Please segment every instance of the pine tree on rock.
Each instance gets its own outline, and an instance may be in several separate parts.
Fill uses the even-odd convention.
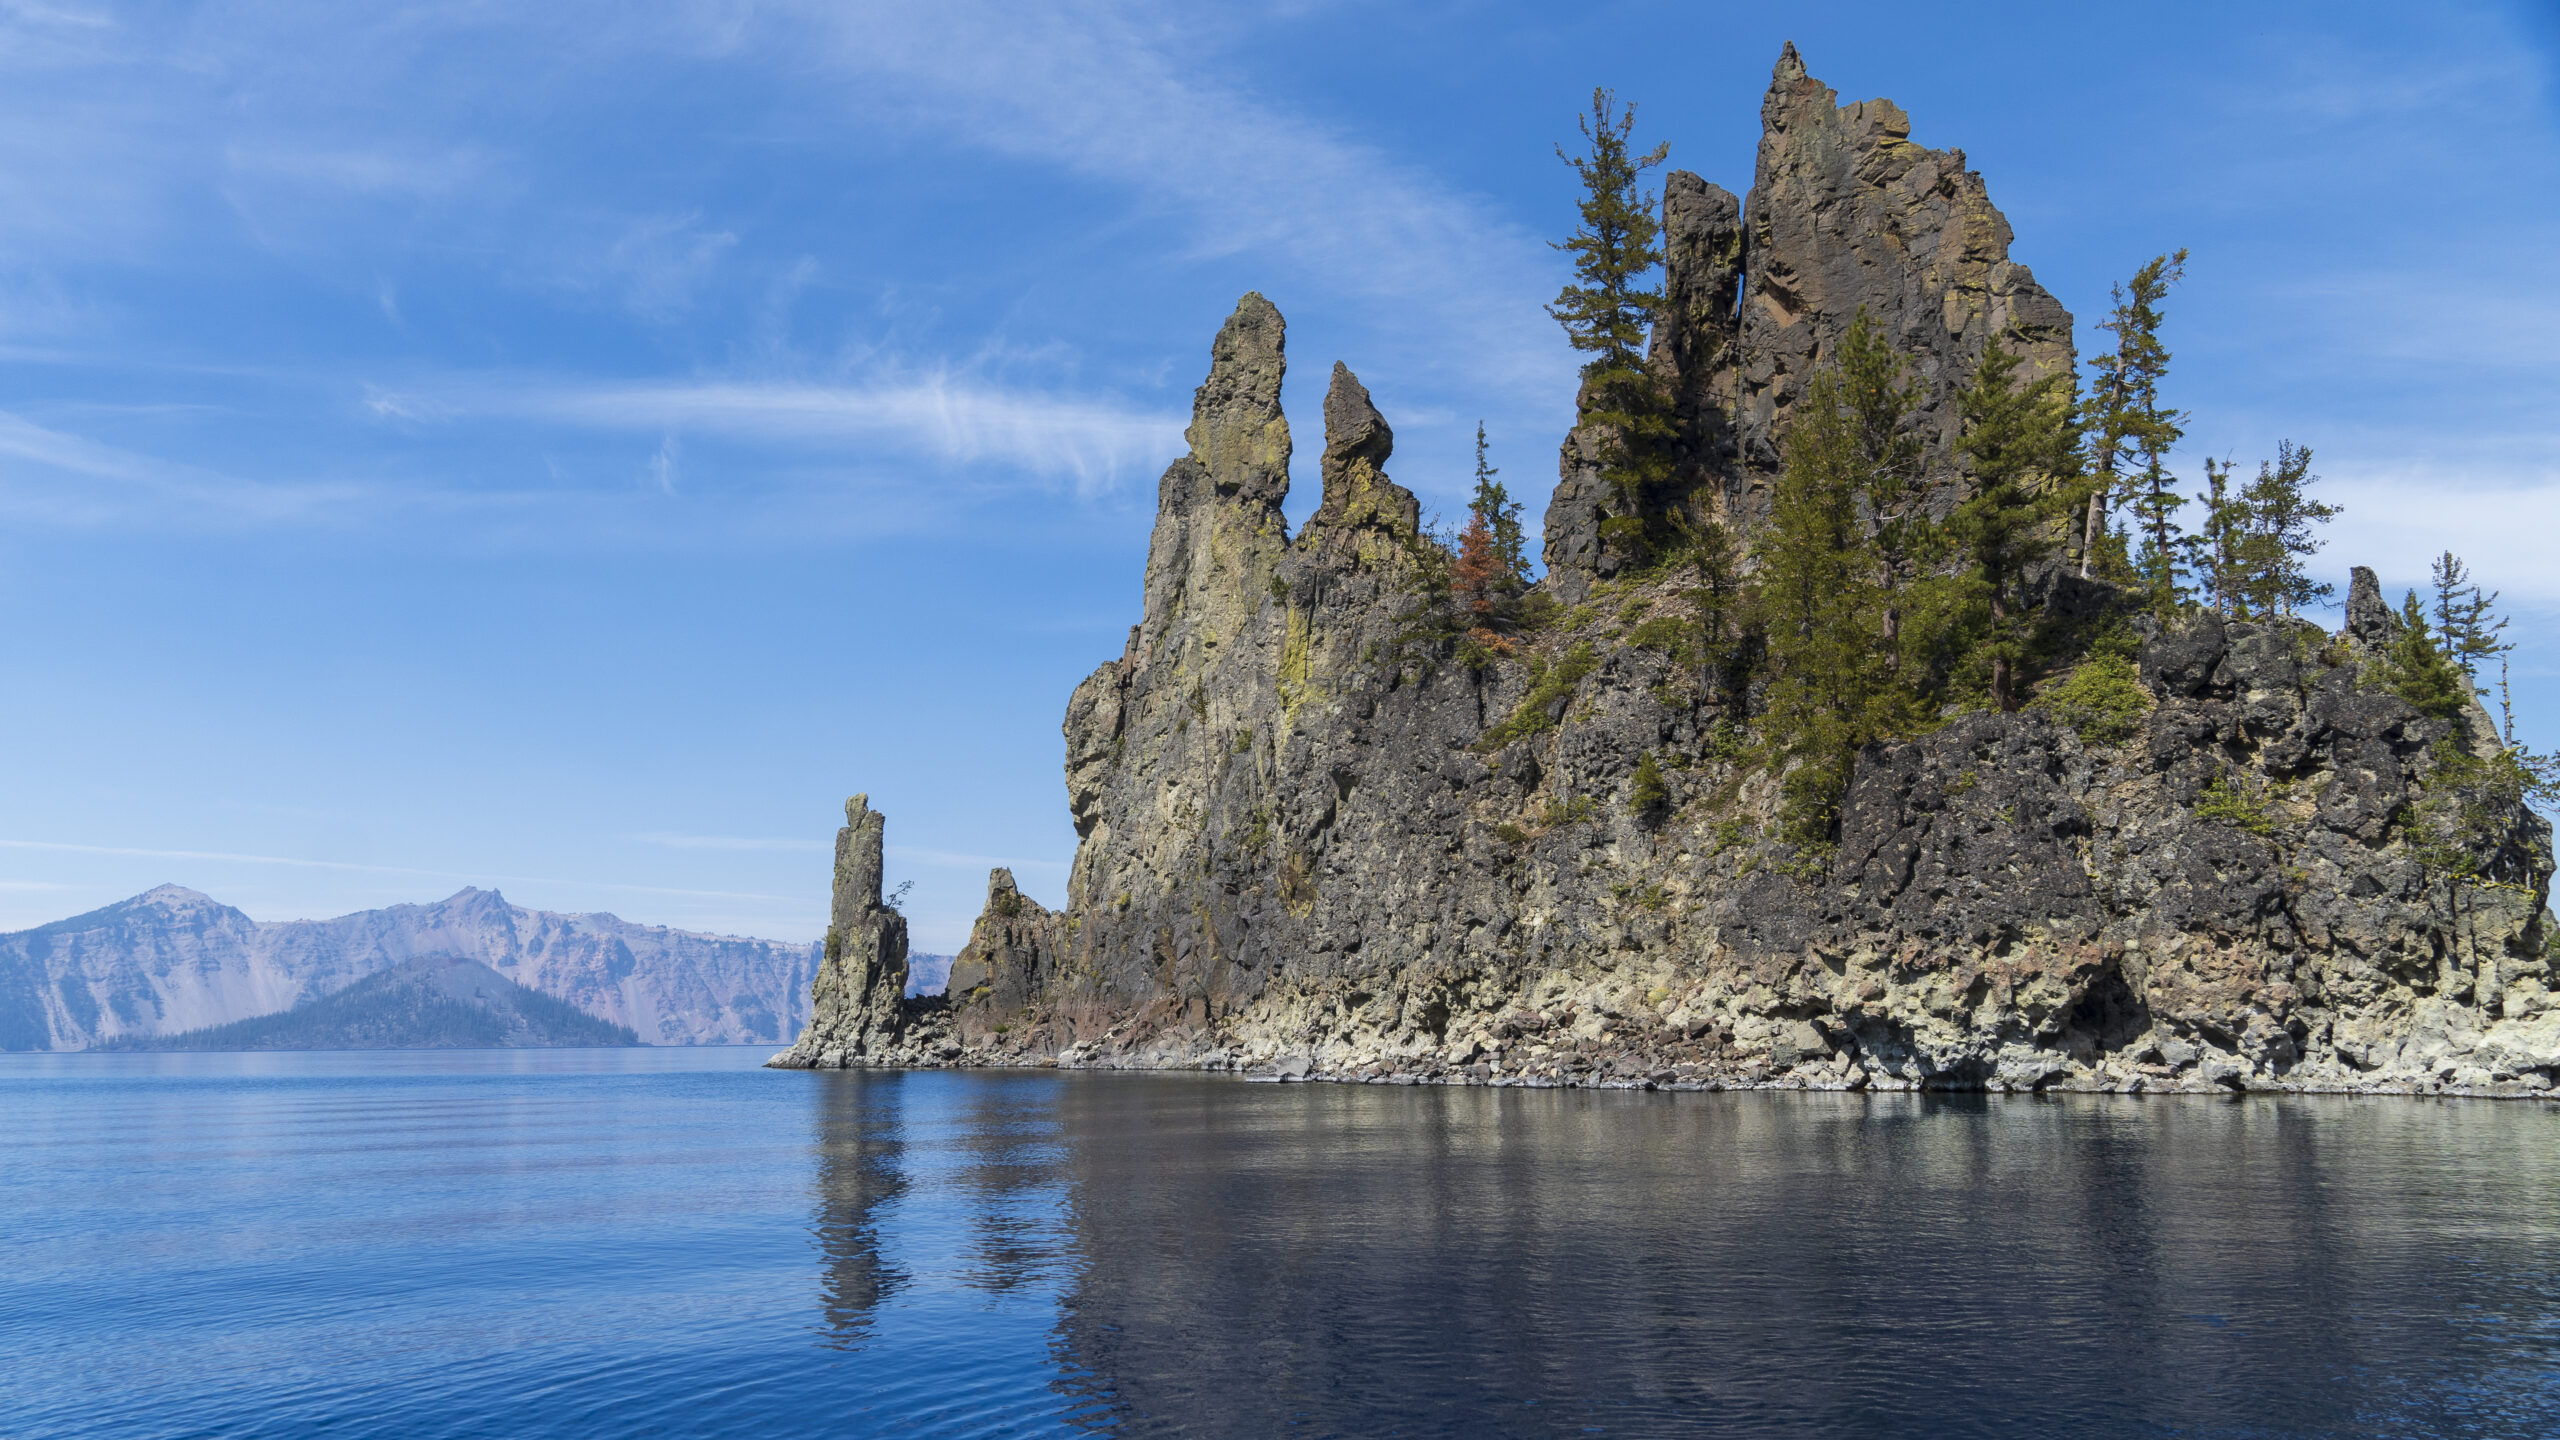
[[[2499,638],[2508,621],[2496,614],[2497,592],[2484,593],[2471,578],[2464,563],[2448,549],[2431,563],[2431,578],[2436,597],[2434,608],[2438,629],[2451,660],[2476,684],[2480,666],[2490,658],[2501,657],[2514,645]]]
[[[1509,577],[1524,583],[1526,579],[1525,535],[1520,521],[1521,506],[1512,500],[1496,478],[1499,471],[1488,463],[1486,430],[1480,420],[1475,439],[1475,488],[1470,501],[1470,513],[1485,526],[1492,550]]]
[[[1574,169],[1583,186],[1579,230],[1555,247],[1573,255],[1576,283],[1565,286],[1547,311],[1563,326],[1572,347],[1592,357],[1584,366],[1580,424],[1602,436],[1602,472],[1615,493],[1622,513],[1602,523],[1602,536],[1632,560],[1643,560],[1651,551],[1649,513],[1660,485],[1672,475],[1671,448],[1677,436],[1667,390],[1644,365],[1648,328],[1664,302],[1660,288],[1646,288],[1646,281],[1662,260],[1655,197],[1640,188],[1643,173],[1667,158],[1667,144],[1639,154],[1631,146],[1636,107],[1630,102],[1621,113],[1614,91],[1595,88],[1591,111],[1578,122],[1591,153],[1577,158],[1558,146],[1556,154]]]
[[[1769,656],[1776,672],[1767,693],[1765,726],[1784,763],[1782,835],[1802,851],[1827,847],[1856,752],[1873,734],[1879,691],[1875,618],[1881,609],[1872,551],[1858,499],[1864,457],[1857,419],[1835,371],[1823,371],[1809,381],[1782,446],[1784,462],[1758,554],[1760,600]]]
[[[2258,474],[2241,496],[2247,530],[2240,546],[2243,573],[2239,599],[2256,619],[2290,617],[2299,607],[2322,601],[2334,593],[2333,584],[2311,580],[2303,562],[2321,547],[2311,527],[2329,522],[2342,508],[2310,498],[2308,490],[2320,478],[2310,472],[2311,450],[2288,440],[2281,442],[2275,463],[2261,462]]]
[[[1916,573],[1919,555],[1928,547],[1934,527],[1919,506],[1923,442],[1910,423],[1923,398],[1922,386],[1907,377],[1903,359],[1887,344],[1864,306],[1855,315],[1841,347],[1836,384],[1851,432],[1856,470],[1852,483],[1862,494],[1873,525],[1872,554],[1880,603],[1879,624],[1883,663],[1889,675],[1900,669],[1904,582]]]
[[[2203,526],[2183,539],[2189,572],[2196,578],[2203,604],[2225,618],[2249,618],[2251,614],[2251,513],[2245,498],[2230,491],[2231,463],[2205,459],[2207,492],[2198,498],[2206,510]]]
[[[2111,315],[2097,327],[2116,336],[2115,348],[2092,358],[2093,379],[2085,419],[2091,475],[2081,547],[2080,574],[2090,575],[2107,528],[2108,506],[2120,492],[2129,498],[2154,563],[2146,572],[2158,586],[2160,567],[2168,567],[2168,589],[2174,590],[2173,514],[2181,498],[2170,487],[2164,457],[2182,435],[2183,415],[2162,405],[2158,391],[2171,358],[2158,333],[2162,318],[2158,304],[2181,277],[2188,252],[2156,257],[2138,270],[2128,286],[2115,287]]]
[[[2387,687],[2424,715],[2440,719],[2454,719],[2462,713],[2471,695],[2464,673],[2438,641],[2414,590],[2407,591],[2398,635],[2382,659],[2381,676]]]
[[[2021,385],[2021,358],[1994,342],[1987,346],[1971,385],[1957,397],[1963,431],[1957,447],[1971,467],[1974,493],[1957,508],[1946,526],[1989,612],[1981,649],[1989,663],[1991,699],[1999,711],[2015,711],[2021,702],[2020,673],[2029,651],[2030,627],[2023,588],[2027,571],[2049,551],[2049,530],[2081,468],[2069,374],[2049,375]]]

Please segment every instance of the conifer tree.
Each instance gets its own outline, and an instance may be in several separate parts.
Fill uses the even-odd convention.
[[[1699,621],[1701,669],[1712,693],[1721,696],[1734,685],[1742,657],[1745,594],[1740,562],[1740,549],[1729,527],[1712,518],[1690,528],[1681,555],[1694,580],[1685,593]]]
[[[2441,720],[2460,716],[2470,693],[2462,671],[2431,632],[2425,613],[2413,588],[2405,597],[2400,633],[2382,658],[2381,677],[2388,687],[2421,713]]]
[[[2434,610],[2440,635],[2450,658],[2476,684],[2480,665],[2492,657],[2500,657],[2514,646],[2498,638],[2508,622],[2496,614],[2497,592],[2486,593],[2472,580],[2463,562],[2448,549],[2431,563],[2431,577],[2435,594]]]
[[[2240,545],[2244,574],[2241,590],[2249,613],[2259,618],[2289,617],[2301,606],[2324,600],[2335,591],[2331,583],[2311,581],[2302,563],[2321,545],[2311,529],[2340,513],[2340,507],[2310,498],[2308,490],[2320,478],[2310,472],[2311,451],[2288,440],[2281,442],[2275,463],[2261,462],[2258,474],[2242,495],[2247,530]]]
[[[1919,507],[1923,444],[1908,422],[1923,397],[1919,383],[1906,380],[1903,360],[1885,341],[1865,307],[1861,306],[1844,338],[1837,368],[1837,388],[1851,432],[1855,486],[1863,495],[1874,529],[1871,551],[1880,599],[1879,623],[1883,665],[1889,675],[1900,670],[1903,585],[1915,571],[1917,557],[1928,545],[1933,527]]]
[[[1470,501],[1470,512],[1485,527],[1490,548],[1510,579],[1526,581],[1525,536],[1520,522],[1521,506],[1509,498],[1506,490],[1495,478],[1499,471],[1488,464],[1486,429],[1480,420],[1476,435],[1475,488]]]
[[[2027,570],[2048,551],[2047,526],[2081,464],[2068,374],[2050,375],[2022,385],[2017,379],[2022,359],[1994,341],[1987,345],[1971,385],[1957,397],[1963,431],[1958,447],[1970,464],[1975,492],[1956,509],[1947,527],[1990,613],[1982,647],[1989,664],[1992,701],[2002,712],[2015,710],[2020,702],[2020,671],[2028,652],[2029,630],[2023,585]]]
[[[1767,695],[1766,728],[1787,764],[1782,829],[1787,841],[1807,850],[1827,844],[1857,749],[1870,737],[1877,690],[1874,566],[1857,499],[1864,458],[1856,416],[1835,371],[1822,371],[1809,380],[1782,445],[1784,462],[1759,552],[1759,591],[1770,659],[1777,670]]]
[[[1603,525],[1603,534],[1639,556],[1648,548],[1648,492],[1671,475],[1670,447],[1675,437],[1668,394],[1643,363],[1649,326],[1663,303],[1661,290],[1646,288],[1647,277],[1662,262],[1654,196],[1640,188],[1643,173],[1667,158],[1667,144],[1639,154],[1631,146],[1636,107],[1631,103],[1620,113],[1614,91],[1594,90],[1591,112],[1578,121],[1591,153],[1580,158],[1556,149],[1581,180],[1580,229],[1556,246],[1574,257],[1576,283],[1565,286],[1547,310],[1563,327],[1573,347],[1593,357],[1584,366],[1583,422],[1604,436],[1603,474],[1613,487],[1622,513]]]
[[[1450,589],[1464,607],[1470,628],[1490,628],[1498,621],[1508,573],[1497,548],[1497,543],[1481,512],[1471,509],[1468,522],[1461,534],[1456,557],[1449,564]]]
[[[2145,447],[2141,467],[2130,479],[2127,505],[2139,534],[2139,545],[2133,565],[2149,589],[2155,606],[2164,611],[2172,609],[2187,595],[2187,546],[2175,516],[2187,499],[2175,489],[2175,478],[2166,468],[2164,452]]]
[[[2229,461],[2218,462],[2206,458],[2207,493],[2198,497],[2205,507],[2204,525],[2185,539],[2188,567],[2196,579],[2203,604],[2225,618],[2251,617],[2251,513],[2244,496],[2232,494],[2228,483],[2232,468]]]
[[[2111,315],[2098,326],[2116,336],[2115,349],[2092,358],[2093,381],[2085,414],[2091,475],[2082,539],[2081,574],[2089,576],[2107,526],[2108,506],[2119,492],[2151,498],[2151,512],[2136,514],[2147,538],[2161,547],[2160,558],[2175,567],[2167,531],[2176,506],[2163,459],[2181,436],[2183,415],[2160,404],[2159,388],[2171,357],[2159,338],[2160,302],[2182,275],[2187,253],[2183,248],[2172,255],[2156,257],[2138,270],[2128,286],[2115,287]]]

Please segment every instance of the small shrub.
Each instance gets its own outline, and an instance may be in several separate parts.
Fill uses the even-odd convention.
[[[1598,801],[1586,796],[1577,796],[1567,800],[1550,802],[1540,817],[1542,828],[1553,828],[1564,825],[1583,822],[1596,818],[1599,811]]]
[[[2221,822],[2261,837],[2271,835],[2276,827],[2274,819],[2266,813],[2264,792],[2243,777],[2226,775],[2210,785],[2194,809],[2199,818]]]
[[[1597,668],[1599,658],[1588,643],[1575,643],[1562,660],[1540,672],[1533,669],[1536,680],[1531,691],[1505,720],[1487,730],[1474,747],[1487,753],[1521,738],[1552,728],[1554,722],[1547,713],[1556,701],[1570,695],[1576,684]]]
[[[1670,898],[1669,893],[1663,884],[1655,883],[1636,897],[1637,903],[1650,911],[1658,912],[1668,905]]]
[[[1527,844],[1532,838],[1530,832],[1514,822],[1503,822],[1496,825],[1494,831],[1496,837],[1504,843],[1515,847]]]
[[[1284,578],[1276,573],[1268,580],[1268,592],[1274,600],[1285,600],[1289,592],[1288,584]]]
[[[2056,719],[2074,730],[2086,744],[2117,745],[2139,733],[2142,715],[2152,707],[2152,699],[2141,683],[2132,660],[2119,654],[2101,653],[2081,664],[2064,681],[2047,689],[2033,703],[2052,712]]]
[[[1250,728],[1239,728],[1234,738],[1231,753],[1240,754],[1246,753],[1251,749],[1253,734]]]
[[[1749,746],[1748,734],[1743,727],[1729,720],[1720,719],[1711,728],[1707,738],[1708,754],[1711,759],[1728,764],[1740,763],[1748,752]]]
[[[1648,750],[1641,755],[1633,777],[1628,805],[1630,812],[1642,816],[1657,812],[1668,802],[1669,794],[1653,754]]]

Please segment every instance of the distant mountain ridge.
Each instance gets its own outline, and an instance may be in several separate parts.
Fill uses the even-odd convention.
[[[555,997],[654,1044],[752,1043],[789,1040],[803,1023],[819,947],[634,924],[609,914],[565,914],[515,907],[496,891],[467,888],[433,905],[400,905],[322,920],[260,922],[191,888],[168,885],[82,915],[0,937],[0,1050],[76,1050],[122,1036],[149,1037],[202,1029],[294,1008],[408,960],[445,955],[479,962],[513,983]]]
[[[123,1050],[196,1050],[200,1051],[634,1046],[640,1042],[632,1029],[594,1017],[566,1002],[516,984],[479,962],[450,955],[409,960],[361,979],[346,988],[293,1009],[173,1035],[119,1038],[99,1048]]]

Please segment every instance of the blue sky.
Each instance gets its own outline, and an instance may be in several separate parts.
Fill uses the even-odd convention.
[[[1540,306],[1561,283],[1573,179],[1551,152],[1595,82],[1619,88],[1678,165],[1742,190],[1770,64],[1787,38],[1845,99],[1896,98],[1922,144],[1963,147],[2018,230],[2014,250],[2091,330],[2111,283],[2169,247],[2194,252],[2169,311],[2173,398],[2194,412],[2183,466],[2308,442],[2343,516],[2324,560],[2414,584],[2435,549],[2459,550],[2516,612],[2528,736],[2560,744],[2560,564],[2560,347],[2560,23],[2549,0],[2507,5],[1961,6],[1172,4],[139,3],[0,0],[0,847],[0,929],[39,923],[175,880],[269,918],[322,915],[493,884],[521,903],[789,939],[820,933],[829,840],[850,791],[885,809],[920,947],[955,948],[998,861],[1055,904],[1071,853],[1057,731],[1067,694],[1133,623],[1153,497],[1219,320],[1249,287],[1290,317],[1300,517],[1312,508],[1322,383],[1335,357],[1359,371],[1399,434],[1393,473],[1442,513],[1459,510],[1478,418],[1515,493],[1544,502],[1575,363]]]

